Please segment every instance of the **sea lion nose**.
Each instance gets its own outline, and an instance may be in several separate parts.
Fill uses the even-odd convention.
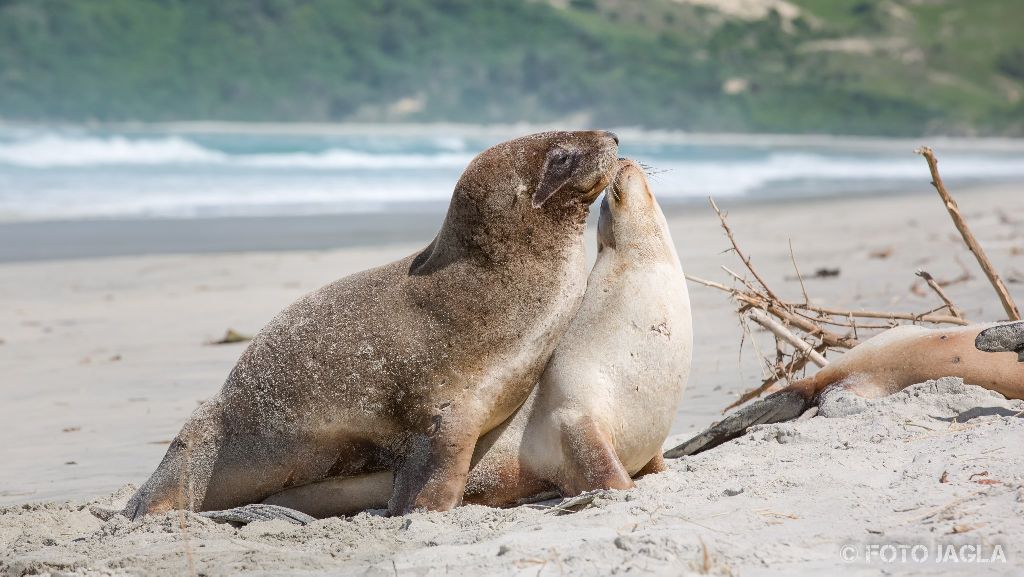
[[[614,132],[608,131],[604,131],[605,135],[609,137],[614,140],[615,144],[618,145],[619,143],[619,137]]]

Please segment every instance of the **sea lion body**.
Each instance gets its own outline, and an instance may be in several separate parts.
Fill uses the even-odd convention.
[[[949,376],[960,377],[967,383],[995,391],[1010,399],[1024,399],[1024,363],[1018,361],[1018,351],[1024,343],[1024,322],[1015,322],[932,329],[914,325],[894,327],[865,341],[834,360],[810,377],[796,381],[774,393],[738,410],[686,442],[666,452],[664,457],[671,458],[702,452],[741,435],[752,425],[792,420],[814,406],[825,396],[844,391],[868,399],[890,395],[914,384]]]
[[[477,444],[478,461],[471,471],[464,501],[502,507],[551,487],[566,497],[597,489],[624,489],[632,487],[635,474],[660,471],[662,445],[669,432],[689,375],[693,342],[691,313],[685,277],[663,215],[640,167],[629,161],[619,171],[602,204],[599,226],[599,254],[590,276],[584,300],[531,396],[508,423],[490,433]]]
[[[586,275],[582,233],[589,205],[606,185],[616,164],[617,140],[610,132],[547,132],[498,144],[477,156],[459,179],[442,230],[425,250],[402,260],[346,277],[309,294],[284,310],[257,334],[230,373],[220,393],[199,408],[172,443],[158,469],[125,508],[129,517],[181,507],[196,510],[223,509],[260,501],[284,489],[338,475],[357,475],[388,469],[398,473],[389,508],[399,514],[415,508],[448,509],[460,500],[476,439],[506,419],[524,401],[582,299]]]
[[[631,488],[633,475],[661,470],[661,447],[670,429],[689,373],[692,347],[692,322],[685,278],[662,212],[648,187],[642,171],[633,162],[624,162],[603,202],[599,230],[599,254],[589,278],[583,302],[534,389],[513,417],[480,439],[476,447],[463,501],[494,506],[510,505],[523,498],[553,489],[568,497],[593,488]],[[380,507],[392,480],[388,473],[349,478],[338,477],[319,483],[293,488],[268,498],[266,503],[293,508],[318,517],[351,514],[363,509]]]
[[[876,398],[894,393],[914,384],[947,376],[960,377],[967,383],[993,390],[1009,398],[1024,398],[1024,367],[1013,354],[996,354],[980,350],[974,345],[978,337],[984,331],[997,325],[988,324],[938,329],[930,329],[914,325],[906,325],[892,328],[858,345],[819,371],[807,381],[794,383],[791,390],[802,389],[812,396],[818,395],[827,388],[839,386],[866,398]]]

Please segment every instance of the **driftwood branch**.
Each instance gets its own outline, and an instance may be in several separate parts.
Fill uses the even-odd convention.
[[[931,274],[924,270],[918,270],[916,275],[924,280],[929,287],[934,291],[945,304],[945,306],[953,316],[963,319],[965,314],[954,304],[942,288],[932,276]]]
[[[856,318],[852,314],[845,316],[843,321],[827,315],[811,316],[805,311],[795,310],[794,313],[815,322],[852,329],[854,338],[859,339],[857,334],[858,330],[886,330],[896,325],[894,319],[885,324],[875,324],[857,323]]]
[[[941,284],[922,270],[919,275],[944,303],[941,307],[921,313],[854,310],[812,305],[790,241],[790,258],[803,294],[804,303],[788,302],[778,297],[765,280],[753,266],[750,258],[741,248],[726,218],[713,199],[708,199],[715,212],[734,252],[753,278],[753,282],[724,265],[720,267],[738,283],[734,287],[686,274],[687,280],[728,293],[738,305],[738,313],[744,318],[757,324],[775,335],[776,355],[775,363],[769,363],[758,349],[758,354],[769,373],[759,387],[744,392],[726,411],[760,395],[781,381],[790,381],[795,372],[804,369],[809,362],[823,368],[829,364],[823,353],[830,349],[850,349],[860,344],[858,330],[883,330],[899,325],[898,321],[921,323],[968,325],[963,313],[942,290]],[[850,333],[844,335],[825,328],[825,324],[851,329]],[[858,323],[862,319],[880,319],[888,322],[870,324]],[[935,314],[945,309],[951,314]],[[744,336],[749,332],[744,321]],[[793,350],[792,354],[786,353],[789,348]]]
[[[945,288],[966,282],[972,280],[974,276],[958,255],[954,255],[954,259],[960,267],[962,272],[955,277],[947,279],[933,278],[935,284],[941,288]],[[918,296],[923,297],[927,296],[927,292],[918,285],[921,283],[915,282],[911,287],[911,292]],[[924,283],[927,287],[929,283]]]
[[[750,291],[743,291],[718,283],[687,274],[686,278],[694,282],[729,293],[740,305],[744,312],[749,308],[760,308],[778,318],[787,324],[818,338],[823,343],[830,347],[849,349],[860,343],[856,340],[849,336],[843,336],[823,328],[814,321],[801,316],[795,313],[785,304],[780,301],[771,301],[764,296]]]
[[[811,305],[806,305],[795,303],[785,303],[789,306],[822,314],[838,316],[895,320],[902,320],[935,324],[951,324],[964,326],[970,323],[960,317],[948,315],[936,315],[928,313],[917,314],[913,313],[877,311],[854,311]],[[865,328],[862,324],[861,328]]]
[[[827,366],[828,362],[822,355],[814,350],[814,347],[794,334],[782,325],[770,317],[760,309],[752,308],[747,313],[749,318],[754,322],[773,333],[777,337],[791,346],[796,350],[808,357],[808,359],[819,367]]]
[[[784,321],[803,330],[809,325],[819,321],[849,328],[852,324],[831,319],[812,319],[802,315],[798,311],[803,310],[831,316],[893,320],[901,320],[934,324],[950,324],[964,326],[970,323],[962,318],[949,315],[938,315],[926,313],[891,312],[883,311],[857,311],[782,301],[773,304],[763,296],[749,290],[743,291],[712,281],[686,274],[687,279],[702,285],[729,293],[738,301],[743,304],[763,309]],[[829,342],[829,346],[845,348],[852,348],[858,342],[851,337],[832,334],[835,343]],[[866,325],[856,325],[862,329],[873,329],[889,328],[888,326]],[[723,266],[732,276],[737,274]],[[848,346],[839,343],[848,343]],[[806,332],[818,332],[812,330]]]
[[[770,299],[778,301],[778,298],[752,265],[749,257],[745,255],[739,247],[727,222],[725,217],[713,199],[709,197],[710,204],[718,216],[722,227],[731,243],[733,249],[736,254],[762,287]]]
[[[754,388],[744,392],[732,403],[722,410],[723,413],[743,404],[750,400],[759,396],[770,389],[780,381],[784,379],[790,380],[793,374],[803,369],[809,361],[808,355],[797,355],[783,370],[764,380],[760,386]],[[819,354],[823,353],[828,348],[824,345],[820,345],[813,350]]]
[[[1021,318],[1018,308],[1007,288],[980,245],[967,225],[955,201],[945,187],[937,167],[938,162],[931,148],[927,147],[922,147],[914,151],[924,157],[930,170],[933,185],[942,199],[954,223],[968,248],[975,256],[996,292],[1010,320],[1020,320]]]
[[[792,239],[789,239],[789,245],[791,261],[801,288],[804,299],[804,303],[809,304],[810,300],[806,288],[803,277],[798,267],[793,248]]]

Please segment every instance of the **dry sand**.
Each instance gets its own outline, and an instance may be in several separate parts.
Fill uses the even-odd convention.
[[[339,276],[405,255],[420,243],[327,251],[132,257],[0,265],[0,419],[4,432],[0,450],[0,522],[0,575],[74,571],[79,574],[304,574],[576,574],[645,573],[820,574],[836,567],[853,572],[1017,574],[1024,565],[1024,548],[1018,543],[1024,510],[1021,404],[951,382],[922,385],[874,404],[856,415],[761,427],[749,436],[697,457],[672,462],[668,473],[642,480],[634,491],[603,495],[582,511],[561,516],[550,510],[463,508],[453,512],[391,519],[371,515],[323,521],[303,529],[266,522],[235,530],[192,515],[170,515],[132,524],[119,517],[103,522],[86,504],[146,478],[187,415],[217,389],[244,345],[205,346],[229,327],[253,333],[279,309],[306,292]],[[732,206],[731,224],[769,282],[792,299],[801,297],[789,260],[790,237],[805,276],[823,267],[841,269],[839,278],[807,280],[811,298],[820,303],[921,312],[936,307],[935,297],[912,294],[913,272],[923,266],[939,279],[961,274],[956,258],[977,271],[935,196],[924,183],[915,195]],[[678,440],[718,418],[721,407],[761,377],[750,338],[739,353],[741,331],[730,302],[713,290],[691,285],[696,337],[694,372],[674,428]],[[1015,188],[958,193],[961,207],[997,266],[1012,279],[1024,266],[1024,194]],[[673,211],[670,224],[685,267],[692,274],[724,281],[719,264],[736,265],[711,211],[694,207]],[[1002,318],[1001,308],[983,277],[975,271],[974,278],[947,290],[976,321]],[[970,563],[933,563],[938,545],[980,545],[982,558],[991,559],[998,544],[1006,562]],[[928,563],[887,564],[885,548],[866,561],[872,545],[925,545]],[[854,563],[841,558],[846,543],[856,548]],[[1020,284],[1010,283],[1011,291],[1024,302]],[[755,334],[764,352],[770,342]]]

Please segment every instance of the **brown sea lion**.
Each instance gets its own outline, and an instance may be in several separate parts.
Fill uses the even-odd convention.
[[[475,451],[463,501],[501,507],[552,489],[567,497],[595,489],[625,489],[633,486],[633,476],[662,470],[661,447],[671,427],[690,369],[692,342],[691,312],[685,278],[664,217],[638,164],[624,160],[602,202],[598,233],[599,251],[581,307],[557,347],[534,391],[512,418],[480,439]],[[350,478],[338,478],[286,490],[267,499],[264,503],[292,508],[317,517],[344,515],[383,506],[391,489],[392,475],[384,473]]]
[[[1024,364],[1017,359],[1024,347],[1024,321],[1000,324],[974,325],[954,328],[932,329],[909,325],[892,328],[863,342],[823,368],[811,377],[795,381],[781,390],[738,410],[688,441],[666,452],[665,458],[673,458],[705,451],[743,434],[751,425],[790,421],[817,404],[825,395],[841,390],[865,398],[877,398],[894,393],[914,384],[947,376],[960,377],[967,383],[992,390],[1012,399],[1024,399]]]
[[[507,419],[525,400],[582,299],[586,280],[586,255],[582,237],[589,205],[601,194],[617,165],[617,136],[605,131],[541,133],[498,144],[475,157],[457,182],[443,227],[425,250],[396,262],[349,276],[309,294],[282,311],[254,337],[218,393],[195,412],[172,443],[156,471],[129,502],[124,511],[129,518],[175,508],[212,511],[257,502],[284,489],[334,476],[395,470],[396,480],[388,508],[397,515],[417,508],[445,510],[460,502],[477,438]]]

